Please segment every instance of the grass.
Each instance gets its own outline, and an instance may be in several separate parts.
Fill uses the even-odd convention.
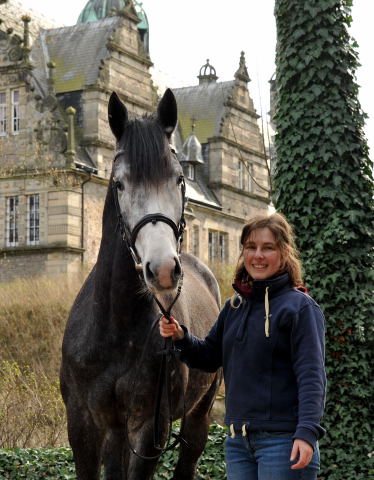
[[[65,279],[34,278],[26,280],[19,280],[0,285],[0,447],[53,446],[67,444],[65,412],[59,390],[58,380],[62,335],[70,307],[83,279],[72,281]]]
[[[66,278],[51,279],[44,277],[18,280],[0,284],[0,448],[7,449],[45,447],[59,447],[67,444],[65,409],[60,395],[58,380],[61,355],[61,347],[62,337],[69,311],[84,279],[84,275],[71,281]],[[215,274],[221,286],[222,301],[232,295],[231,283],[233,268],[219,264],[212,264],[211,268]],[[28,477],[3,477],[0,469],[0,478],[30,478]],[[0,458],[4,459],[4,449]]]

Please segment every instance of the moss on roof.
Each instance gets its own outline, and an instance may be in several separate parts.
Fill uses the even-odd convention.
[[[204,83],[197,86],[173,89],[177,101],[178,109],[178,116],[181,133],[182,133],[183,141],[191,134],[192,118],[194,118],[195,127],[194,132],[198,139],[202,143],[206,143],[209,138],[219,135],[222,120],[225,114],[225,105],[234,85],[234,81],[228,82],[219,82]]]
[[[53,73],[54,77],[54,90],[58,93],[81,90],[87,85],[92,85],[97,81],[101,60],[107,58],[109,53],[106,46],[109,37],[119,22],[119,17],[111,17],[98,22],[84,24],[44,31],[40,41],[44,43],[43,51],[47,53],[49,59],[43,59],[37,60],[42,62],[47,60],[55,62],[56,66]]]

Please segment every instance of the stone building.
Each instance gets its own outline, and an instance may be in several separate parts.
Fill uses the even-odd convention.
[[[102,209],[108,183],[115,144],[107,122],[107,102],[112,91],[116,91],[132,114],[138,115],[154,111],[159,96],[150,72],[152,64],[149,54],[149,28],[146,15],[141,6],[132,0],[89,0],[76,25],[54,28],[46,20],[29,13],[16,0],[0,0],[0,282],[22,275],[45,274],[49,275],[72,274],[80,270],[83,264],[94,264],[100,242]],[[187,228],[184,249],[197,255],[205,261],[235,262],[239,251],[239,236],[244,219],[256,211],[266,211],[269,203],[267,164],[255,110],[247,88],[249,79],[243,53],[232,81],[219,83],[215,70],[208,62],[200,70],[198,86],[173,89],[178,103],[179,120],[174,140],[187,180]]]

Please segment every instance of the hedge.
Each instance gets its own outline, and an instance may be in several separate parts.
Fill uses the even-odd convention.
[[[0,479],[23,480],[40,480],[41,478],[51,480],[75,480],[76,478],[71,448],[63,447],[51,449],[0,449]],[[200,459],[198,469],[197,480],[223,480],[226,478],[224,461],[223,442],[226,435],[226,429],[216,424],[211,424],[209,432],[208,441],[203,454]],[[177,451],[170,451],[161,457],[155,478],[155,480],[165,480],[170,478],[177,458]]]

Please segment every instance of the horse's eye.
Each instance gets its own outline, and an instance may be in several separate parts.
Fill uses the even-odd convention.
[[[184,181],[184,177],[185,176],[181,175],[178,177],[177,184],[179,187]]]
[[[117,180],[116,182],[115,180],[115,186],[118,190],[122,191],[123,190],[123,186],[121,182]]]

